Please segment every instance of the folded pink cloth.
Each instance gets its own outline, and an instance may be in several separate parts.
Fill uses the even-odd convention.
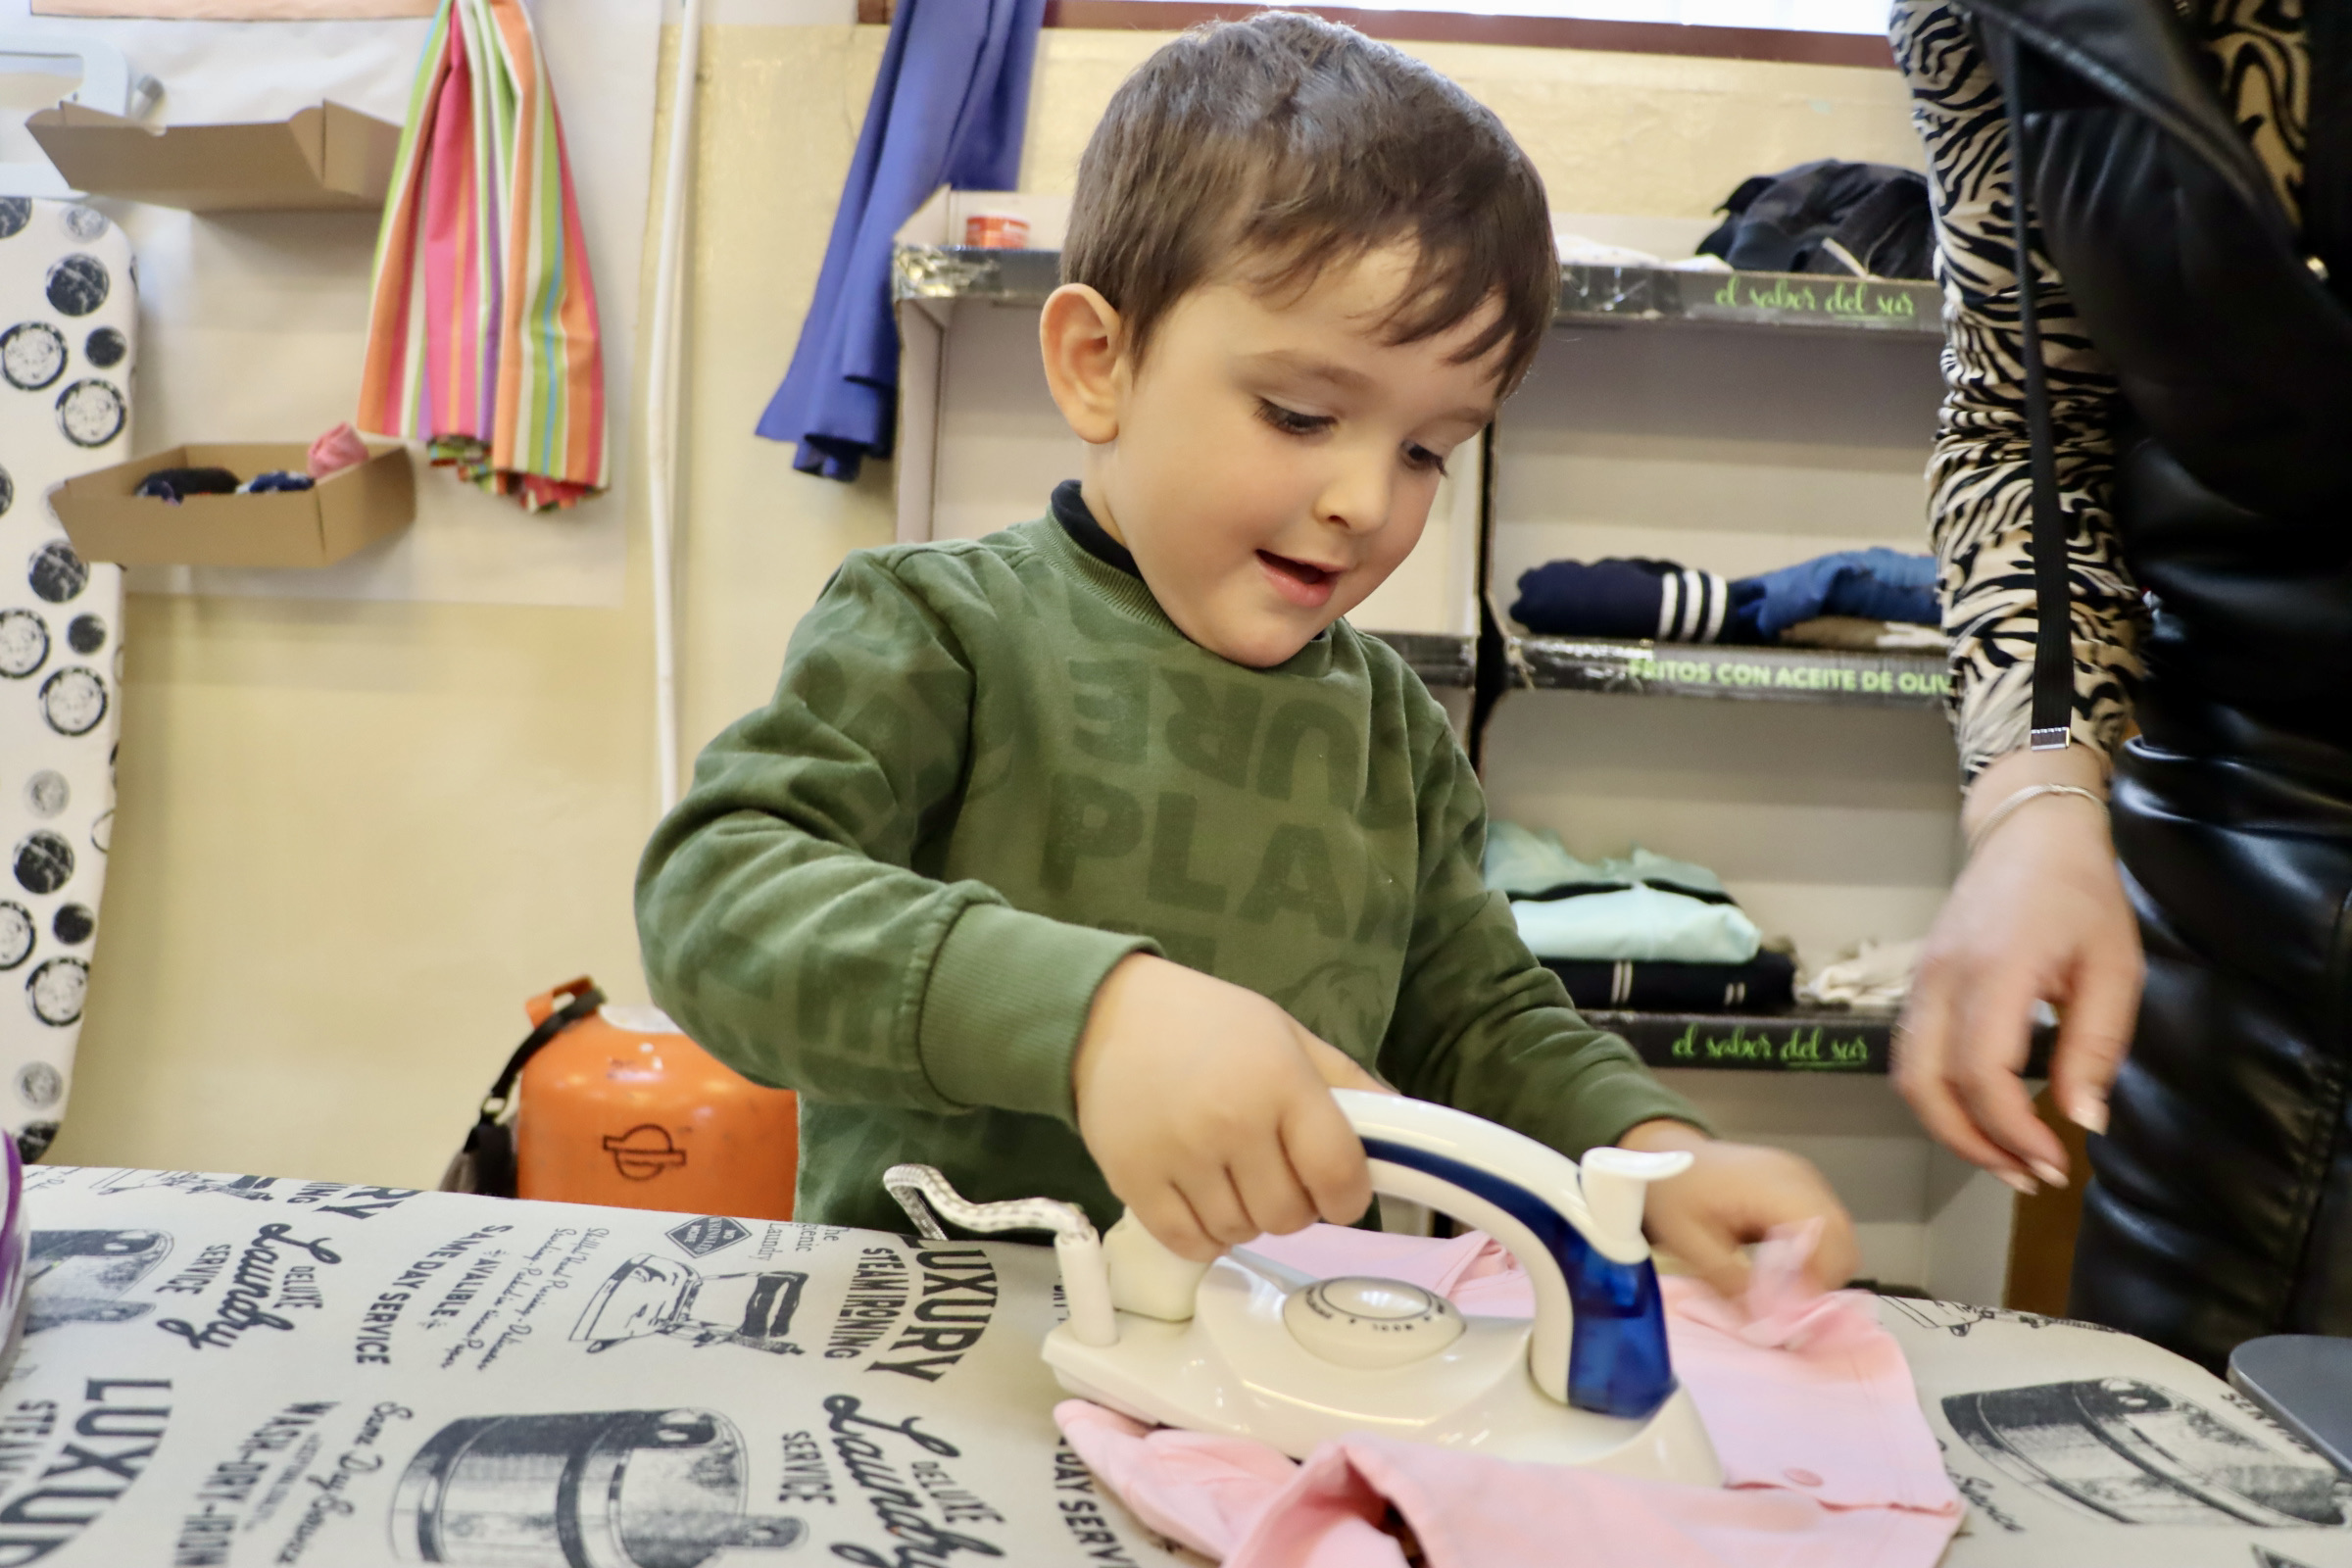
[[[1703,1489],[1513,1461],[1364,1435],[1325,1444],[1303,1466],[1247,1440],[1146,1427],[1081,1400],[1064,1401],[1054,1414],[1075,1449],[1147,1525],[1235,1568],[1402,1568],[1402,1548],[1381,1526],[1393,1508],[1419,1541],[1430,1568],[1514,1568],[1560,1562],[1560,1542],[1576,1541],[1579,1560],[1683,1568],[1931,1568],[1958,1525],[1960,1510],[1899,1350],[1859,1291],[1813,1297],[1801,1274],[1814,1237],[1797,1233],[1760,1247],[1744,1310],[1688,1280],[1664,1280],[1676,1371],[1697,1404],[1727,1474],[1725,1489]],[[1371,1274],[1421,1284],[1473,1312],[1526,1316],[1533,1310],[1526,1279],[1500,1245],[1475,1233],[1442,1243],[1319,1225],[1291,1237],[1260,1237],[1250,1250],[1316,1276]]]
[[[1939,1558],[1959,1517],[1898,1508],[1836,1509],[1787,1491],[1697,1488],[1551,1465],[1521,1463],[1366,1435],[1325,1444],[1301,1466],[1252,1442],[1143,1426],[1085,1400],[1067,1400],[1054,1409],[1062,1432],[1099,1478],[1152,1529],[1233,1568],[1407,1568],[1403,1545],[1382,1528],[1392,1507],[1420,1544],[1427,1568],[1555,1568],[1565,1562],[1666,1568],[1926,1568]]]
[[[346,421],[325,432],[313,443],[308,452],[307,470],[313,479],[323,479],[346,468],[368,461],[371,454],[365,441],[350,422]]]

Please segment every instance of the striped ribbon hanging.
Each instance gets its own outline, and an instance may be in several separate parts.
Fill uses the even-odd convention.
[[[522,0],[441,0],[420,63],[375,255],[368,346],[356,423],[364,430],[425,443],[431,458],[491,494],[515,496],[530,511],[565,507],[605,489],[609,481],[604,378],[595,289],[552,86]]]

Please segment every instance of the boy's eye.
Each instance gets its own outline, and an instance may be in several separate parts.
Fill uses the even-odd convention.
[[[1318,433],[1336,422],[1331,416],[1306,415],[1262,398],[1258,402],[1258,416],[1265,422],[1286,434],[1304,436]]]
[[[1415,443],[1407,443],[1404,449],[1404,457],[1408,466],[1420,471],[1434,471],[1443,477],[1446,471],[1445,457]]]

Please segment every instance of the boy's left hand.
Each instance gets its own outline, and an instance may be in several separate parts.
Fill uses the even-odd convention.
[[[1714,1141],[1689,1124],[1665,1119],[1639,1124],[1616,1141],[1622,1147],[1647,1152],[1690,1151],[1695,1161],[1683,1175],[1651,1186],[1645,1203],[1645,1228],[1658,1248],[1673,1254],[1726,1299],[1740,1301],[1748,1285],[1749,1265],[1740,1249],[1763,1240],[1774,1227],[1821,1219],[1821,1239],[1805,1268],[1821,1291],[1841,1288],[1852,1277],[1859,1260],[1851,1218],[1818,1170],[1807,1160],[1782,1150]]]

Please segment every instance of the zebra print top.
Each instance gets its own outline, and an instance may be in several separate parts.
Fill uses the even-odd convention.
[[[1963,17],[1944,0],[1896,0],[1890,33],[1928,155],[1938,237],[1936,271],[1944,292],[1946,395],[1929,471],[1931,530],[1938,558],[1943,625],[1952,642],[1952,709],[1965,779],[2027,743],[2036,614],[2030,542],[2030,476],[2010,187],[2010,144],[1998,85]],[[2110,756],[2129,719],[2128,679],[2140,673],[2135,646],[2144,611],[2122,555],[2110,504],[2113,468],[2110,424],[2116,380],[2083,331],[2060,279],[2037,253],[2038,303],[2071,563],[2075,741]],[[2221,99],[2263,161],[2292,216],[2300,214],[2309,71],[2301,0],[2173,0],[2209,61]]]

